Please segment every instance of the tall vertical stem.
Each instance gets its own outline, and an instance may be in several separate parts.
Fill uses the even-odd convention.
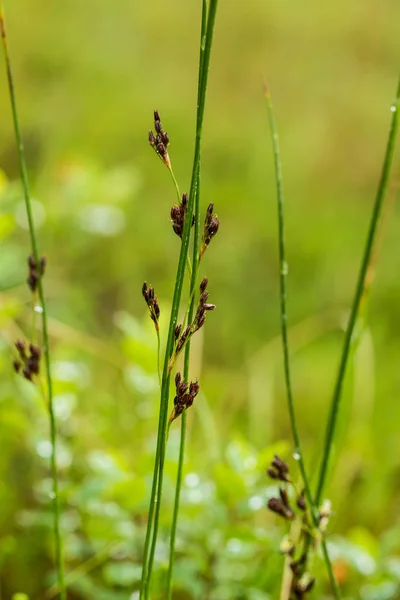
[[[167,340],[163,371],[157,444],[149,511],[149,516],[144,553],[142,579],[140,598],[148,598],[158,532],[162,490],[166,440],[166,428],[167,424],[170,377],[168,373],[168,363],[173,350],[175,328],[177,323],[185,271],[185,266],[188,253],[192,218],[196,193],[196,185],[199,177],[201,142],[208,74],[218,0],[210,0],[210,5],[207,24],[207,30],[204,48],[204,56],[202,85],[198,100],[197,111],[195,147],[191,183],[183,234],[177,271]],[[149,541],[151,537],[151,545]]]
[[[173,577],[175,558],[175,545],[180,502],[180,496],[182,484],[186,437],[187,419],[186,408],[181,416],[180,444],[175,493],[173,515],[170,536],[170,544],[169,563],[167,581],[167,600],[171,600],[173,584]],[[191,275],[189,305],[188,318],[188,323],[192,322],[194,309],[194,298],[199,262],[200,226],[200,175],[201,165],[200,163],[196,188],[194,214],[193,266]],[[203,81],[205,41],[206,30],[207,26],[207,0],[202,0],[201,30],[200,39],[199,71],[198,82],[198,103],[199,103]],[[190,339],[185,348],[183,381],[188,381],[189,376],[190,350],[191,345]]]
[[[374,245],[389,179],[390,171],[393,159],[398,126],[398,113],[400,109],[400,75],[399,77],[395,99],[391,107],[392,116],[383,165],[366,241],[353,301],[345,336],[342,353],[328,419],[326,429],[323,454],[315,498],[317,506],[321,501],[326,482],[330,457],[332,452],[344,381],[349,358],[354,331],[365,286],[366,279]]]
[[[41,310],[43,349],[47,387],[47,396],[50,426],[51,452],[52,494],[52,501],[54,521],[55,552],[56,556],[58,584],[61,600],[66,600],[66,593],[62,542],[60,528],[60,514],[58,480],[56,447],[57,443],[57,433],[53,402],[53,395],[49,341],[46,303],[41,275],[38,280],[38,291]],[[25,205],[28,222],[32,253],[36,264],[40,265],[40,261],[29,186],[29,182],[19,121],[14,83],[5,24],[3,2],[0,1],[0,24],[2,43],[4,54],[15,135],[17,146],[20,171],[24,195]]]
[[[286,280],[288,273],[288,266],[286,256],[284,202],[283,179],[279,141],[271,98],[267,87],[265,93],[269,121],[272,137],[275,170],[278,214],[278,228],[280,275],[280,303],[281,331],[283,351],[285,384],[290,421],[295,448],[295,456],[298,461],[307,501],[313,524],[318,528],[318,512],[314,503],[309,480],[306,470],[296,416],[292,389],[287,322],[287,293]],[[331,585],[336,598],[340,599],[340,591],[334,576],[332,567],[324,538],[322,538],[322,549]]]

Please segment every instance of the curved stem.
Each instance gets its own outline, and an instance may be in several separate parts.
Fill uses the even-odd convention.
[[[323,454],[315,498],[317,506],[321,501],[326,482],[329,462],[333,447],[333,443],[338,417],[343,386],[355,327],[364,290],[369,267],[388,183],[393,158],[398,127],[398,113],[400,109],[400,78],[399,76],[395,100],[391,107],[392,115],[384,161],[372,214],[354,297],[347,328],[340,362],[326,429]]]
[[[140,598],[148,598],[158,531],[161,501],[165,452],[165,445],[168,415],[169,386],[170,378],[168,371],[168,363],[173,350],[175,329],[177,322],[189,245],[192,215],[194,206],[196,186],[199,172],[201,142],[208,74],[218,0],[210,0],[210,4],[204,54],[204,67],[201,92],[198,99],[196,129],[196,138],[190,190],[187,209],[187,216],[185,220],[174,291],[163,369],[157,444],[149,511],[149,518],[147,527]],[[152,534],[152,542],[150,548],[147,539]]]
[[[38,279],[38,292],[41,309],[42,324],[43,350],[47,388],[47,396],[50,426],[50,438],[52,448],[50,462],[52,477],[52,501],[54,521],[55,552],[56,556],[58,585],[61,599],[66,600],[66,593],[62,542],[60,530],[60,514],[58,480],[56,448],[57,444],[57,433],[53,402],[53,393],[48,328],[46,303],[41,275]],[[6,65],[8,86],[11,104],[15,136],[17,144],[19,164],[24,194],[25,205],[29,229],[32,252],[36,265],[40,265],[40,261],[30,193],[28,176],[24,153],[24,149],[19,122],[13,76],[7,40],[3,4],[0,0],[0,25],[2,42]]]
[[[307,501],[313,524],[318,528],[318,512],[312,497],[311,488],[305,465],[294,405],[291,377],[287,323],[287,307],[286,303],[287,295],[286,280],[288,272],[285,243],[285,224],[283,180],[279,142],[272,103],[269,91],[266,87],[264,91],[266,100],[269,121],[272,137],[275,170],[278,211],[278,227],[280,274],[280,301],[281,331],[283,351],[285,384],[290,421],[295,448],[295,456],[298,461]],[[325,541],[322,537],[322,549],[331,585],[336,598],[340,598],[340,591],[334,576]]]

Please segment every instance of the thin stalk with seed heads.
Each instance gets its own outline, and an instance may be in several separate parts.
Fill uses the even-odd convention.
[[[187,419],[186,409],[184,409],[181,418],[180,443],[176,485],[175,492],[174,505],[170,536],[170,544],[169,563],[167,581],[167,600],[171,600],[172,596],[174,566],[175,558],[175,544],[180,502],[180,497],[182,484],[186,437]],[[197,281],[199,265],[200,225],[200,179],[201,163],[199,157],[199,168],[196,186],[194,213],[195,220],[194,225],[193,256],[193,267],[190,285],[190,292],[187,316],[188,322],[192,322],[194,310],[194,297]],[[199,68],[198,91],[198,98],[202,92],[201,88],[203,83],[204,51],[203,40],[206,33],[207,23],[207,0],[202,0],[202,7]],[[184,370],[183,377],[184,381],[189,381],[190,347],[190,338],[185,348],[184,363]]]
[[[286,303],[287,295],[286,279],[288,272],[286,253],[283,178],[278,134],[276,126],[274,112],[270,94],[268,89],[265,85],[264,92],[266,102],[269,122],[272,138],[276,183],[276,191],[278,207],[278,227],[280,274],[280,301],[281,331],[283,351],[285,384],[290,421],[296,453],[309,509],[314,526],[318,529],[318,511],[313,500],[310,484],[305,465],[294,405],[291,377],[289,346],[287,327],[287,307]],[[324,559],[332,589],[337,600],[341,597],[339,588],[335,579],[324,536],[321,541]]]
[[[366,280],[373,251],[388,184],[391,166],[392,165],[398,128],[398,115],[400,108],[400,75],[399,77],[395,99],[391,107],[392,116],[383,165],[370,223],[351,310],[345,336],[340,362],[326,429],[322,459],[315,497],[316,505],[320,503],[325,488],[330,457],[332,452],[344,381],[348,364],[353,337],[361,302],[364,292]]]
[[[52,479],[52,504],[54,523],[55,548],[58,584],[61,600],[66,600],[66,593],[62,541],[60,529],[60,514],[57,457],[56,453],[57,441],[56,421],[54,412],[52,379],[46,304],[43,285],[41,276],[38,276],[38,295],[41,308],[43,348],[47,389],[47,398],[50,426],[51,454],[50,462]],[[31,200],[28,175],[26,166],[23,142],[20,128],[13,75],[6,31],[3,2],[0,0],[0,27],[7,74],[7,78],[18,156],[21,178],[22,183],[31,244],[32,254],[36,264],[40,265],[40,260]]]
[[[177,270],[164,362],[161,392],[157,443],[153,477],[143,561],[143,566],[140,596],[140,600],[149,598],[149,592],[156,544],[157,540],[162,490],[168,414],[168,407],[170,380],[168,369],[169,358],[172,354],[174,345],[174,334],[178,316],[185,272],[185,266],[188,253],[192,218],[199,171],[201,142],[208,74],[218,0],[210,0],[206,37],[204,47],[204,57],[202,85],[198,100],[196,126],[195,148],[190,190]]]

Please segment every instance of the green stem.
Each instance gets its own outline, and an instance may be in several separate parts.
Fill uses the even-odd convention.
[[[159,384],[161,390],[161,379],[160,360],[160,344],[161,346],[160,338],[160,334],[158,326],[156,327],[157,341],[157,369]]]
[[[323,454],[315,498],[317,506],[321,501],[326,482],[329,462],[332,450],[343,387],[353,336],[364,288],[374,244],[388,183],[393,158],[398,127],[398,114],[400,107],[400,76],[399,78],[395,100],[391,108],[392,115],[384,161],[372,214],[354,297],[345,336],[343,348],[326,429]]]
[[[181,200],[182,200],[178,183],[173,172],[172,168],[170,167],[169,169],[174,185],[177,195],[178,204],[180,204]]]
[[[60,530],[60,514],[56,450],[57,438],[56,425],[53,402],[53,393],[48,329],[46,304],[41,276],[38,281],[38,292],[41,309],[42,322],[43,352],[44,356],[47,387],[47,393],[50,427],[50,437],[52,448],[50,461],[52,477],[52,502],[54,521],[55,550],[57,567],[57,576],[61,600],[66,600],[66,593],[62,542]],[[33,215],[27,169],[25,159],[23,142],[20,128],[12,69],[8,47],[3,6],[3,2],[0,1],[0,27],[4,54],[15,135],[17,146],[20,171],[24,194],[25,205],[29,229],[32,252],[36,265],[40,265],[40,258]]]
[[[290,421],[295,448],[295,456],[298,461],[307,501],[313,524],[317,529],[319,525],[318,512],[313,500],[310,483],[306,470],[296,416],[292,389],[287,322],[287,293],[286,280],[288,272],[288,266],[286,256],[285,229],[284,201],[283,180],[279,141],[275,120],[273,107],[269,91],[265,88],[265,95],[269,121],[272,137],[276,182],[278,213],[278,227],[280,274],[280,301],[281,331],[283,351],[285,381]],[[339,588],[335,579],[325,540],[322,537],[322,548],[328,574],[332,589],[337,599],[341,597]]]
[[[173,517],[171,526],[170,541],[169,567],[167,581],[167,600],[171,600],[172,596],[173,575],[175,556],[175,547],[176,535],[180,501],[180,496],[182,484],[186,434],[186,427],[187,419],[186,410],[184,410],[181,419],[181,428],[179,457],[175,493]],[[195,212],[195,225],[193,251],[193,269],[191,281],[188,318],[189,322],[192,322],[194,310],[194,295],[196,287],[198,274],[199,260],[200,226],[199,212],[200,202],[200,171],[196,189]],[[189,379],[190,351],[190,338],[185,348],[184,363],[184,371],[183,378],[187,383]],[[203,16],[202,23],[202,40],[204,32],[203,28],[205,20]],[[206,9],[206,0],[203,0],[203,13]]]
[[[204,68],[203,83],[197,109],[196,132],[196,139],[190,190],[187,211],[187,216],[185,220],[172,304],[166,349],[163,369],[157,444],[149,511],[149,517],[146,535],[140,598],[148,598],[158,531],[162,489],[165,452],[165,444],[168,414],[169,387],[170,379],[168,372],[168,362],[173,351],[175,327],[177,323],[185,271],[186,258],[188,254],[192,217],[195,198],[196,184],[198,179],[202,131],[209,65],[213,38],[213,34],[218,0],[210,0],[210,4],[204,54]],[[150,548],[147,540],[152,534],[152,542]]]

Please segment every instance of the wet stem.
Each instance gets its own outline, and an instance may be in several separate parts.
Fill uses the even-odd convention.
[[[313,525],[317,530],[319,525],[317,503],[314,503],[309,480],[305,465],[298,428],[294,404],[291,377],[289,346],[287,327],[287,292],[286,281],[288,273],[288,264],[286,258],[285,225],[283,180],[279,141],[272,102],[269,91],[265,86],[264,93],[266,101],[269,124],[272,137],[272,144],[274,159],[276,183],[276,191],[278,211],[278,230],[280,273],[280,310],[285,382],[289,415],[295,449],[295,457],[298,461],[308,506]],[[341,599],[340,590],[335,579],[324,536],[321,541],[323,555],[332,589],[336,598]]]
[[[60,514],[57,457],[56,449],[57,445],[57,433],[53,402],[53,392],[47,316],[47,312],[42,277],[38,278],[38,296],[41,309],[41,315],[43,350],[47,391],[46,395],[49,417],[51,448],[52,448],[50,462],[52,481],[52,505],[54,524],[54,531],[58,586],[61,600],[66,600],[66,593],[62,541],[60,529]],[[31,244],[32,254],[37,265],[39,265],[40,261],[29,186],[29,182],[19,121],[13,75],[6,32],[3,2],[0,0],[0,24],[2,43],[7,74],[7,78],[19,163]]]
[[[389,179],[390,172],[393,159],[398,128],[398,115],[400,108],[400,74],[399,76],[395,100],[391,106],[392,116],[386,148],[384,160],[370,223],[352,305],[346,332],[335,386],[326,428],[323,453],[315,498],[316,504],[320,503],[325,489],[330,459],[334,444],[334,440],[342,393],[343,385],[349,360],[356,325],[361,303],[366,287],[367,278],[372,258]]]
[[[189,246],[191,227],[196,195],[196,188],[199,180],[201,140],[209,66],[218,0],[210,0],[207,23],[207,29],[204,47],[203,62],[199,66],[203,76],[199,76],[199,86],[194,157],[189,196],[176,277],[170,320],[163,367],[157,442],[156,452],[146,534],[143,558],[142,578],[140,593],[140,600],[149,598],[151,579],[158,533],[162,491],[166,443],[170,376],[168,372],[168,363],[173,351],[175,327],[177,323]]]

